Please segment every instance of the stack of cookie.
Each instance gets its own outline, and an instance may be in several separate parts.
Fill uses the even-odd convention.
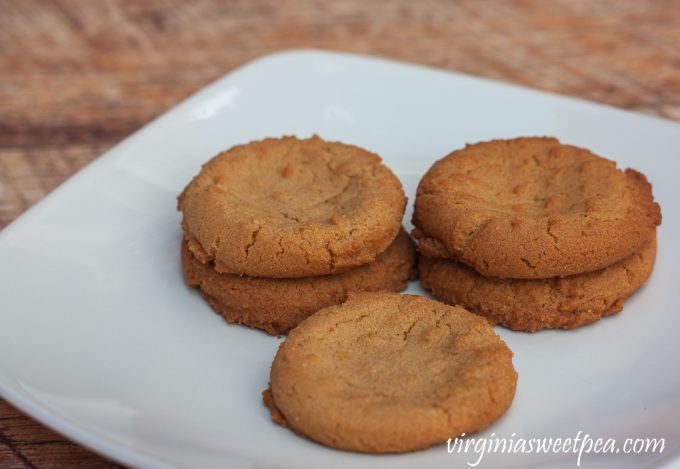
[[[355,146],[326,142],[317,137],[304,140],[286,136],[277,140],[272,138],[235,147],[218,155],[208,162],[180,195],[177,206],[183,215],[184,240],[181,247],[184,274],[188,283],[197,286],[213,308],[230,322],[236,322],[263,329],[272,334],[286,333],[313,312],[330,305],[342,303],[351,291],[403,290],[413,269],[415,249],[411,240],[401,227],[406,199],[400,182],[376,155]]]
[[[453,304],[460,304],[494,322],[516,330],[535,331],[547,328],[575,328],[621,310],[625,299],[646,281],[653,268],[656,251],[656,228],[661,222],[660,208],[653,200],[651,186],[643,175],[631,169],[620,171],[615,164],[584,149],[562,144],[554,138],[520,138],[512,140],[500,140],[470,145],[445,157],[433,165],[420,182],[416,197],[413,221],[421,259],[419,269],[422,284],[441,300]]]

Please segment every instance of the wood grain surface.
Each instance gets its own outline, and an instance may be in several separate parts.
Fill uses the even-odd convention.
[[[0,229],[6,225],[68,177],[112,145],[209,82],[253,58],[282,49],[311,47],[371,54],[465,72],[596,101],[644,113],[680,120],[680,1],[592,0],[555,0],[481,1],[477,0],[371,1],[362,0],[308,1],[188,1],[182,0],[122,1],[68,0],[58,1],[0,0]],[[40,467],[116,467],[112,463],[60,437],[0,400],[0,468]]]

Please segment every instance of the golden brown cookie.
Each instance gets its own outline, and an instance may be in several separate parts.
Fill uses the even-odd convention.
[[[562,144],[554,138],[520,138],[479,143],[454,152],[434,164],[422,179],[418,187],[413,218],[415,237],[419,239],[419,251],[428,257],[444,257],[461,261],[487,277],[535,279],[570,275],[598,270],[620,261],[637,251],[652,237],[656,227],[661,221],[660,207],[653,200],[651,186],[643,175],[631,169],[620,171],[614,162],[599,157],[584,149]]]
[[[352,294],[344,304],[326,308],[311,316],[294,329],[280,347],[271,367],[270,390],[263,395],[266,404],[271,408],[274,421],[289,427],[299,434],[331,447],[361,452],[382,453],[418,450],[460,435],[473,433],[484,429],[506,411],[514,398],[517,376],[512,363],[512,352],[496,334],[486,320],[459,307],[452,307],[423,297],[382,292]]]
[[[540,279],[508,279],[486,278],[464,264],[450,260],[420,257],[419,262],[420,277],[423,287],[431,291],[436,298],[450,304],[458,304],[499,324],[511,329],[532,332],[550,328],[570,329],[594,322],[605,316],[622,311],[624,300],[645,283],[653,269],[656,252],[656,236],[641,249],[625,259],[602,270],[560,278]]]
[[[202,264],[194,257],[183,242],[181,253],[185,278],[190,285],[197,286],[213,308],[229,322],[235,322],[262,329],[273,335],[285,334],[309,315],[322,308],[345,301],[349,291],[377,291],[381,290],[400,291],[405,289],[410,275],[415,269],[415,246],[410,237],[402,229],[390,246],[371,263],[363,265],[339,274],[295,279],[274,279],[250,277],[215,272],[211,264]]]
[[[338,273],[353,267],[371,262],[388,247],[400,229],[406,201],[402,186],[394,174],[381,163],[380,157],[358,147],[335,142],[326,142],[316,137],[302,140],[293,137],[271,138],[233,147],[210,160],[179,196],[178,207],[183,214],[183,228],[189,240],[189,248],[197,258],[204,263],[214,260],[216,269],[220,272],[275,278],[295,278]]]

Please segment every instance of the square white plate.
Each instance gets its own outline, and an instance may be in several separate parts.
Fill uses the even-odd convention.
[[[324,138],[356,144],[379,153],[401,179],[412,202],[417,181],[435,160],[468,142],[526,135],[555,135],[565,142],[585,147],[648,175],[664,214],[657,265],[650,283],[627,302],[623,313],[575,331],[547,331],[531,335],[497,329],[514,351],[519,380],[516,398],[507,414],[481,435],[511,438],[575,437],[578,431],[602,438],[653,437],[666,438],[662,454],[583,454],[583,467],[641,466],[672,461],[680,451],[680,391],[678,319],[680,265],[679,226],[680,125],[584,102],[428,68],[337,53],[302,51],[267,56],[223,77],[113,148],[0,233],[0,394],[26,412],[70,438],[126,464],[153,467],[386,467],[450,467],[478,459],[475,453],[449,455],[445,445],[406,455],[370,456],[332,450],[310,442],[272,423],[260,399],[279,340],[247,327],[227,326],[182,279],[178,253],[180,229],[175,197],[205,161],[224,148],[266,136],[318,134]],[[577,454],[485,455],[481,467],[552,465],[576,467]],[[408,290],[422,293],[416,282]]]

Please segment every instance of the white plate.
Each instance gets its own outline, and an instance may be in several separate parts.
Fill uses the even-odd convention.
[[[514,351],[519,380],[515,401],[506,415],[481,435],[511,438],[575,437],[578,431],[605,438],[665,437],[665,452],[643,456],[583,454],[584,467],[640,466],[671,461],[680,451],[680,391],[678,319],[680,265],[678,220],[680,125],[584,102],[447,72],[381,60],[334,53],[303,51],[272,55],[249,64],[213,83],[105,154],[0,233],[0,394],[24,411],[72,439],[124,463],[153,467],[310,467],[351,465],[358,467],[452,467],[477,458],[475,453],[449,455],[444,444],[417,453],[394,456],[369,456],[337,451],[309,442],[272,423],[260,399],[279,340],[252,329],[226,325],[181,278],[178,254],[180,232],[175,197],[204,162],[223,148],[267,136],[317,134],[377,151],[403,181],[411,202],[417,181],[434,160],[468,142],[526,135],[553,135],[647,173],[666,219],[659,231],[659,259],[650,283],[626,303],[624,313],[575,331],[548,331],[532,335],[497,329]],[[480,466],[576,465],[577,454],[485,455]],[[422,292],[415,283],[409,291]]]

